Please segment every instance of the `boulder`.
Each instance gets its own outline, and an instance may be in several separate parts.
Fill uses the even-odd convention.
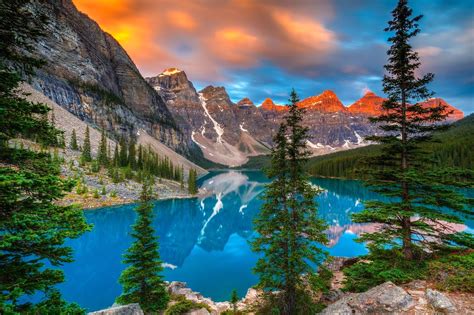
[[[90,315],[144,315],[144,313],[140,307],[138,303],[133,303],[133,304],[114,306],[110,308],[98,311],[87,313]]]
[[[441,312],[445,314],[451,314],[456,312],[456,309],[454,305],[450,299],[440,292],[435,290],[427,289],[426,292],[426,296],[429,303],[436,311]]]
[[[209,311],[205,308],[200,308],[202,309],[194,310],[193,310],[184,314],[188,315],[210,315]]]
[[[344,314],[395,313],[406,311],[413,307],[414,303],[413,298],[403,289],[390,282],[386,282],[363,293],[358,293],[348,294],[335,303],[328,306],[321,314]]]

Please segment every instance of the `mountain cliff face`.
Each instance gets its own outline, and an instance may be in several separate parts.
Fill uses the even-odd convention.
[[[171,67],[156,77],[146,79],[154,88],[165,99],[169,109],[176,117],[180,116],[185,119],[179,120],[182,129],[189,132],[193,141],[201,148],[206,158],[217,163],[234,166],[245,163],[249,156],[268,153],[272,145],[272,138],[288,111],[287,106],[275,104],[269,97],[258,107],[247,97],[234,104],[230,99],[224,87],[209,86],[198,92],[182,71]],[[302,100],[297,104],[306,110],[304,117],[303,124],[309,128],[309,137],[307,145],[314,155],[318,155],[367,145],[363,138],[378,131],[368,120],[369,116],[381,114],[381,106],[384,99],[371,92],[367,93],[360,99],[349,107],[345,107],[333,91],[327,90],[320,94]],[[461,111],[455,112],[452,117],[458,118],[463,116]]]
[[[372,92],[367,92],[363,97],[348,107],[349,112],[356,114],[371,116],[375,116],[379,115],[383,113],[382,106],[383,103],[386,99],[379,96]],[[447,120],[449,121],[453,121],[461,119],[465,116],[463,112],[447,103],[446,101],[441,98],[433,98],[422,102],[420,104],[425,107],[435,107],[441,105],[446,107],[445,111],[448,115]]]
[[[187,132],[181,132],[173,116],[168,109],[164,100],[144,79],[126,52],[114,38],[102,30],[97,23],[78,11],[71,0],[38,0],[32,7],[32,11],[44,13],[48,18],[45,35],[37,45],[37,57],[46,61],[46,65],[40,69],[32,80],[32,85],[51,99],[84,121],[107,130],[116,137],[122,135],[129,136],[138,134],[139,130],[143,130],[171,148],[187,155],[197,149]]]

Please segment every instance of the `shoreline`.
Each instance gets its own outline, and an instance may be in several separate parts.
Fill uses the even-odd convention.
[[[136,204],[140,200],[117,197],[106,197],[106,199],[103,199],[104,195],[99,198],[88,197],[78,201],[78,198],[71,198],[73,194],[68,194],[67,196],[59,201],[58,204],[66,206],[69,205],[74,205],[80,208],[84,211],[96,210],[107,207]],[[154,198],[151,202],[160,201],[175,199],[188,199],[199,198],[205,196],[205,193],[200,192],[194,195],[186,194],[170,194],[162,197]]]

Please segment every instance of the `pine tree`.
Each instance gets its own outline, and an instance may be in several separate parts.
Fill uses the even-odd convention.
[[[143,170],[144,165],[143,158],[143,148],[141,144],[139,144],[138,150],[137,167],[138,169]]]
[[[132,139],[131,139],[129,144],[128,151],[128,162],[129,166],[133,169],[136,169],[137,162],[136,159],[136,152],[135,141]]]
[[[180,189],[183,190],[184,188],[184,170],[183,166],[181,166],[180,179],[179,178],[180,184]]]
[[[70,144],[70,148],[73,150],[78,150],[78,145],[77,140],[76,131],[77,130],[73,129],[72,132]]]
[[[82,149],[82,153],[81,157],[83,161],[87,162],[91,162],[92,160],[91,152],[90,135],[89,127],[87,126],[86,125],[86,130],[84,136],[84,140]]]
[[[119,162],[119,165],[123,167],[127,166],[128,164],[127,145],[126,141],[124,137],[121,137],[120,140]]]
[[[102,130],[101,136],[101,140],[99,146],[99,150],[97,158],[98,163],[103,166],[107,166],[109,161],[108,162],[107,147],[107,137],[105,131],[106,130]]]
[[[158,312],[166,307],[169,299],[161,273],[163,269],[158,250],[158,241],[152,226],[153,214],[152,194],[150,184],[145,180],[140,199],[140,203],[136,210],[138,216],[133,227],[132,236],[135,240],[124,256],[124,261],[129,267],[122,272],[119,281],[122,285],[123,289],[123,293],[117,298],[117,302],[121,304],[139,303],[141,308],[147,313]]]
[[[120,163],[119,150],[119,145],[117,144],[115,144],[113,159],[113,163],[114,167],[118,167]]]
[[[192,169],[189,170],[188,183],[188,190],[189,194],[193,195],[197,194],[198,190],[197,183],[197,174],[196,170]]]
[[[306,294],[302,274],[312,275],[314,266],[310,263],[318,265],[325,258],[325,254],[317,245],[328,242],[324,231],[327,226],[322,220],[318,218],[314,198],[319,191],[312,187],[303,169],[308,156],[306,148],[307,128],[301,126],[303,110],[296,105],[299,100],[294,89],[290,96],[289,113],[285,121],[281,125],[274,139],[275,144],[271,154],[271,167],[267,170],[267,174],[272,181],[267,187],[263,198],[265,202],[254,223],[258,235],[252,242],[252,247],[255,252],[263,253],[263,257],[259,259],[254,270],[259,276],[258,286],[267,291],[281,291],[281,299],[278,306],[283,314],[296,314],[300,312],[308,312],[308,306],[302,302]]]
[[[239,300],[239,299],[236,289],[232,290],[230,301],[232,305],[233,309],[233,314],[237,314],[237,303]]]
[[[38,152],[8,145],[11,139],[21,137],[35,140],[46,146],[57,146],[59,131],[43,118],[49,111],[47,105],[26,100],[24,95],[17,90],[22,80],[15,69],[22,69],[22,73],[27,74],[42,63],[21,53],[34,51],[35,41],[44,29],[44,18],[39,14],[34,14],[28,9],[29,1],[21,0],[10,0],[0,2],[0,165],[0,232],[0,312],[8,314],[24,313],[41,314],[48,307],[54,305],[54,312],[60,313],[85,312],[75,305],[71,305],[62,301],[59,293],[53,288],[64,280],[64,275],[59,266],[73,259],[71,248],[63,245],[66,240],[76,238],[89,229],[81,210],[71,206],[60,206],[55,202],[63,196],[63,192],[73,187],[72,183],[61,179],[59,166],[49,153]],[[36,305],[24,303],[23,296],[46,293],[45,300]]]
[[[429,247],[430,251],[440,246],[440,242],[447,242],[455,236],[449,233],[455,232],[445,223],[450,222],[461,223],[460,213],[470,213],[469,200],[452,189],[460,175],[464,175],[465,182],[472,179],[472,172],[457,170],[453,172],[446,168],[429,167],[435,163],[426,163],[431,155],[419,146],[431,140],[433,131],[444,129],[446,125],[442,123],[448,115],[445,107],[441,105],[431,108],[422,106],[417,102],[431,97],[433,93],[426,87],[433,79],[434,75],[429,73],[421,77],[416,76],[420,63],[417,52],[413,50],[410,40],[420,32],[418,24],[422,16],[412,17],[412,11],[405,0],[400,0],[392,13],[393,18],[388,24],[386,32],[395,33],[388,39],[392,44],[388,51],[388,63],[385,67],[386,71],[383,81],[383,89],[388,98],[382,105],[384,113],[372,119],[385,133],[380,136],[372,136],[367,139],[383,144],[384,148],[379,155],[370,160],[371,169],[369,183],[373,190],[388,197],[390,201],[368,201],[364,211],[353,216],[355,222],[381,223],[381,228],[378,232],[362,235],[360,241],[369,241],[373,248],[385,248],[389,245],[396,249],[400,247],[405,258],[409,260],[416,258],[416,254]],[[458,234],[454,237],[463,237]]]

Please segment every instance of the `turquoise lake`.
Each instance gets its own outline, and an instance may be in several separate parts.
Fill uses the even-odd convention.
[[[258,256],[250,251],[248,241],[253,235],[252,222],[262,203],[260,198],[268,179],[259,171],[227,171],[210,173],[199,181],[201,187],[207,189],[208,195],[202,198],[165,200],[155,202],[154,210],[155,214],[154,227],[159,237],[161,257],[166,267],[164,273],[165,279],[171,281],[184,281],[194,290],[217,301],[228,300],[232,289],[237,289],[239,296],[244,296],[248,288],[257,283],[257,277],[251,272]],[[86,220],[94,225],[93,230],[68,243],[74,250],[75,261],[64,266],[66,281],[58,287],[66,300],[76,302],[89,311],[98,310],[111,306],[122,290],[117,280],[125,266],[121,263],[122,255],[132,242],[129,234],[135,218],[134,205],[124,205],[85,211]],[[330,226],[328,232],[330,243],[326,248],[330,255],[352,257],[367,253],[364,244],[355,242],[358,234],[375,229],[372,225],[353,224],[349,215],[363,210],[363,201],[381,198],[366,188],[361,182],[350,180],[326,179],[312,179],[313,183],[323,188],[324,192],[317,197],[319,215],[327,221]],[[473,230],[474,222],[467,222],[461,229]]]

